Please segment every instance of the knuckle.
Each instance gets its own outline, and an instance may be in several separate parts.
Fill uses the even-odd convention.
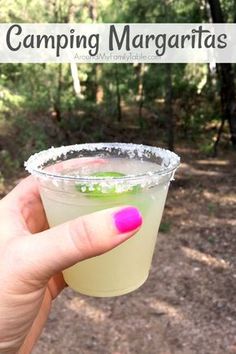
[[[1,255],[1,265],[5,267],[5,273],[9,274],[13,274],[16,275],[21,272],[22,268],[24,268],[25,260],[24,253],[25,255],[24,248],[24,244],[21,239],[15,238],[11,238],[5,245],[3,253]]]
[[[95,246],[94,239],[94,231],[90,224],[86,218],[87,217],[80,217],[79,222],[77,221],[70,226],[70,233],[73,243],[76,248],[76,250],[80,252],[82,256],[86,256],[93,253],[94,251]]]

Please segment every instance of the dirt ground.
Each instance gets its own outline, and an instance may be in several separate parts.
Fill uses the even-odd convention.
[[[33,354],[187,354],[236,354],[236,188],[236,161],[233,153],[223,158],[205,159],[193,152],[178,148],[177,152],[182,156],[182,164],[171,187],[164,214],[162,231],[159,235],[149,278],[140,289],[128,295],[115,298],[93,298],[80,295],[67,288],[54,303],[52,311],[46,327]]]

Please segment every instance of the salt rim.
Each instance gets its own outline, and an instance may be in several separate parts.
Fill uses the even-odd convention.
[[[140,174],[130,174],[120,177],[112,177],[106,178],[107,182],[112,180],[118,182],[126,181],[128,182],[134,180],[146,178],[160,177],[176,170],[180,163],[180,157],[176,154],[166,149],[139,144],[127,143],[119,143],[97,143],[79,144],[57,147],[52,147],[46,150],[43,150],[30,156],[28,160],[24,164],[25,168],[30,174],[41,177],[72,181],[86,182],[96,182],[104,180],[104,177],[92,176],[86,176],[64,175],[47,172],[44,171],[42,166],[50,160],[56,161],[59,156],[66,156],[67,153],[71,151],[78,151],[85,150],[89,151],[104,150],[108,153],[112,149],[120,150],[120,154],[127,152],[129,158],[133,158],[136,156],[141,159],[143,157],[150,157],[151,154],[156,157],[161,157],[162,159],[161,168],[153,172],[148,171]]]

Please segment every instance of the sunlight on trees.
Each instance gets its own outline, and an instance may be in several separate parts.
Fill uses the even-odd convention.
[[[20,148],[19,158],[22,164],[26,143],[32,152],[52,144],[70,143],[78,139],[85,141],[107,140],[107,128],[114,125],[127,130],[127,136],[142,143],[142,137],[150,131],[156,132],[155,141],[162,141],[164,145],[174,150],[176,140],[194,144],[205,153],[212,153],[215,144],[215,153],[221,137],[225,147],[234,142],[236,111],[228,109],[232,102],[235,65],[229,67],[194,64],[82,64],[72,67],[68,64],[0,64],[0,139],[6,137],[6,131],[3,124],[10,126],[11,135],[16,137],[16,142]],[[17,0],[0,1],[1,9],[0,18],[1,22],[82,22],[86,23],[101,22],[211,22],[215,5],[220,5],[225,21],[235,21],[235,0],[208,1],[202,0],[198,2],[184,0],[170,1],[161,1],[151,0],[144,2],[133,0],[116,1],[112,0],[48,0]],[[231,89],[222,93],[227,82],[231,83]]]

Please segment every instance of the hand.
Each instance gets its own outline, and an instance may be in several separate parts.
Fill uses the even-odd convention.
[[[48,230],[48,225],[37,187],[33,177],[29,177],[24,180],[10,193],[0,201],[0,353],[18,353],[25,354],[30,353],[46,322],[50,309],[52,301],[66,285],[61,274],[62,270],[82,260],[105,252],[120,244],[137,232],[142,222],[141,216],[136,208],[129,207],[109,209],[84,216]]]

